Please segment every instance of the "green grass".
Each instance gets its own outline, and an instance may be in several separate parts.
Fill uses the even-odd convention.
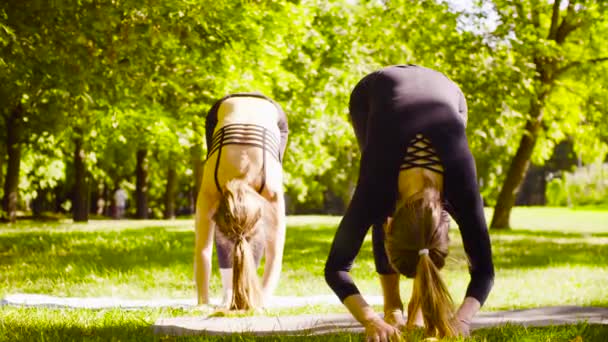
[[[39,293],[60,296],[112,296],[133,299],[168,298],[194,298],[192,275],[193,224],[191,220],[171,221],[97,221],[86,224],[35,222],[20,222],[15,225],[0,226],[0,297],[15,293]],[[494,288],[484,307],[487,311],[553,305],[581,305],[608,306],[608,232],[608,211],[571,210],[560,208],[516,208],[513,213],[514,230],[492,233],[494,259],[497,273]],[[21,308],[2,306],[0,310],[0,341],[131,340],[202,340],[194,338],[178,339],[154,335],[149,327],[158,317],[205,314],[192,309],[95,310]],[[309,216],[305,217],[289,217],[283,272],[277,295],[304,295],[333,294],[322,278],[323,267],[339,217]],[[608,341],[608,327],[580,324],[568,326],[527,329],[515,326],[477,330],[471,340],[486,341],[570,341],[579,337],[584,341]],[[461,240],[457,229],[452,229],[450,259],[442,272],[455,299],[461,299],[469,279]],[[373,266],[371,247],[368,239],[361,252],[352,273],[363,294],[376,295],[381,292]],[[264,314],[275,315],[333,312],[346,312],[342,306],[320,306],[269,310]],[[306,338],[319,341],[334,340],[360,340],[362,336],[350,334]],[[219,275],[215,271],[211,283],[211,292],[219,296]],[[402,281],[402,297],[407,299],[411,286],[411,281]],[[222,340],[253,340],[252,336],[231,336]],[[261,340],[297,340],[284,336],[265,338]]]

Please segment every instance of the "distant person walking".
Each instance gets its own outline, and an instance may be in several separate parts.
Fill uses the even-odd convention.
[[[457,85],[437,71],[413,65],[401,65],[384,68],[364,77],[356,86],[351,95],[349,108],[353,127],[362,153],[358,182],[350,204],[338,227],[325,267],[326,281],[357,320],[364,324],[368,341],[387,341],[397,336],[401,327],[424,326],[429,336],[445,336],[468,335],[471,320],[488,296],[493,283],[494,273],[490,241],[477,180],[474,158],[469,148],[465,131],[467,110],[465,98]],[[463,303],[455,313],[449,292],[439,273],[448,254],[448,229],[449,219],[448,212],[458,224],[470,266],[471,279]],[[384,320],[377,315],[360,294],[349,273],[367,232],[373,224],[372,241],[376,270],[379,274],[384,296]],[[408,307],[407,323],[404,319],[399,285],[399,274],[414,279],[413,290]]]
[[[272,295],[278,284],[281,268],[285,238],[285,211],[282,164],[288,135],[287,117],[279,105],[268,97],[258,93],[238,93],[226,96],[215,103],[209,112],[206,121],[206,137],[208,152],[196,209],[196,236],[194,262],[197,291],[199,304],[206,304],[209,300],[209,284],[213,245],[215,241],[222,283],[224,303],[229,309],[245,310],[262,306],[265,300]],[[264,253],[265,257],[264,272],[261,285],[255,272]]]
[[[124,216],[125,211],[126,203],[128,196],[126,191],[120,187],[114,192],[115,215],[115,219],[122,219]]]

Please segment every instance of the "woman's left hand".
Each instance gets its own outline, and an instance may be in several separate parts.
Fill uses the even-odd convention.
[[[481,305],[477,299],[470,297],[466,297],[461,305],[458,310],[455,316],[456,324],[460,336],[470,336],[470,327],[472,319],[479,310]]]
[[[456,317],[456,326],[458,331],[458,335],[466,337],[470,336],[470,321]]]

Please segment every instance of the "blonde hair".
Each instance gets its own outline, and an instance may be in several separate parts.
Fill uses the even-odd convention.
[[[422,190],[410,198],[399,208],[395,212],[391,223],[387,230],[385,241],[385,247],[391,264],[397,271],[406,276],[414,278],[412,295],[408,307],[408,327],[413,325],[417,312],[421,309],[427,335],[441,337],[456,336],[457,332],[454,320],[454,304],[447,288],[438,271],[445,265],[445,258],[447,257],[449,240],[448,235],[449,219],[443,210],[439,189],[433,186],[425,186]]]
[[[268,215],[267,211],[270,207],[265,199],[259,194],[244,180],[236,179],[228,182],[220,200],[217,211],[214,216],[218,229],[226,238],[234,243],[233,252],[233,291],[229,310],[247,310],[259,307],[262,303],[262,290],[257,274],[251,244],[264,242],[264,230],[261,226],[262,218]]]

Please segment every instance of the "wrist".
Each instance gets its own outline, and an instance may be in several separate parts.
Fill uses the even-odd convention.
[[[461,323],[467,325],[465,326],[470,326],[471,324],[471,320],[466,319],[462,318],[458,318],[457,316],[458,321]]]
[[[467,297],[457,311],[456,316],[459,320],[463,320],[470,323],[480,308],[479,302],[475,299],[471,297]]]
[[[384,310],[384,318],[386,319],[387,317],[397,315],[402,316],[403,314],[403,309],[401,308],[388,308]]]
[[[404,308],[402,303],[400,302],[396,303],[385,303],[384,306],[384,312],[392,312],[399,311],[403,312]]]
[[[367,327],[368,325],[372,325],[380,321],[382,321],[382,317],[377,313],[370,307],[365,307],[362,311],[361,320],[360,320],[362,324],[363,325]]]
[[[380,322],[383,321],[382,318],[378,315],[374,313],[373,315],[366,316],[361,322],[364,327],[367,328],[367,327],[375,325]]]

